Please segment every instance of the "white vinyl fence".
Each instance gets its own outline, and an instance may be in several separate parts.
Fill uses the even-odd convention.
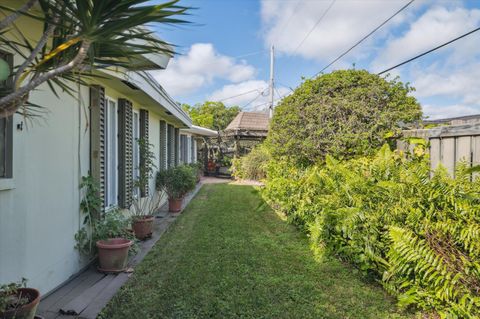
[[[444,126],[428,129],[409,130],[403,132],[405,137],[420,137],[429,141],[430,147],[430,157],[432,169],[435,169],[440,162],[450,173],[454,174],[457,163],[461,161],[465,161],[471,165],[480,165],[480,123],[475,124],[471,124]],[[399,149],[406,150],[408,146],[407,142],[399,141],[397,145]]]

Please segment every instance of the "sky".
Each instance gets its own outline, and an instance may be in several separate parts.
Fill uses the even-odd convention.
[[[207,100],[221,101],[227,105],[238,105],[247,111],[264,110],[269,100],[268,84],[270,68],[270,45],[275,46],[275,103],[302,83],[303,79],[314,76],[324,67],[409,2],[408,0],[181,0],[179,4],[194,8],[186,18],[191,24],[184,26],[156,26],[156,31],[163,39],[175,45],[178,53],[170,62],[166,70],[155,71],[154,76],[165,89],[180,103],[197,104]],[[480,0],[415,0],[414,2],[365,41],[324,72],[352,68],[379,72],[474,29],[480,26]],[[390,77],[399,76],[401,81],[409,84],[416,89],[413,93],[422,106],[425,116],[431,119],[475,114],[480,113],[480,31],[390,72]]]

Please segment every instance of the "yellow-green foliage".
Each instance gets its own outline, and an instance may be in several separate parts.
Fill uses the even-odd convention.
[[[431,174],[427,158],[412,156],[406,157],[384,146],[376,155],[342,162],[327,157],[325,165],[299,169],[285,162],[273,162],[269,164],[268,176],[263,194],[268,201],[286,214],[289,220],[299,225],[310,234],[312,241],[326,250],[355,265],[366,273],[379,279],[387,290],[398,297],[401,306],[415,305],[427,310],[436,310],[443,318],[479,318],[480,311],[480,180],[471,181],[471,177],[464,167],[460,167],[454,180],[441,168]]]
[[[270,155],[266,147],[261,144],[253,148],[250,153],[244,156],[239,158],[235,158],[232,162],[232,168],[233,174],[235,178],[242,179],[259,180],[263,180],[266,176],[266,172],[267,164],[270,159]]]

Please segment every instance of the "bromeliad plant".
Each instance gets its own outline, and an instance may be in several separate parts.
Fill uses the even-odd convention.
[[[156,5],[148,4],[148,0],[27,0],[23,5],[16,7],[5,5],[0,6],[5,16],[0,22],[0,47],[14,52],[24,59],[10,71],[14,89],[0,93],[0,119],[21,111],[25,115],[31,115],[33,110],[28,103],[29,93],[45,82],[56,95],[55,85],[73,95],[72,87],[69,81],[81,82],[81,76],[92,76],[95,69],[102,69],[110,67],[119,67],[127,71],[137,69],[136,65],[141,55],[155,53],[173,54],[171,47],[165,42],[153,36],[153,32],[147,27],[152,24],[169,25],[183,24],[187,22],[179,18],[186,14],[187,8],[177,5],[178,0],[169,1]],[[24,28],[20,28],[15,25],[16,20],[23,15],[43,25],[43,32],[39,33],[39,38],[32,41],[31,37],[24,34]]]
[[[132,204],[130,210],[133,229],[137,238],[141,240],[145,239],[151,236],[153,229],[154,215],[160,206],[164,196],[164,192],[161,192],[154,189],[150,189],[149,184],[151,178],[153,178],[154,170],[156,169],[155,160],[156,160],[155,155],[152,150],[153,145],[149,143],[147,139],[138,139],[137,142],[139,146],[140,160],[140,164],[137,168],[139,175],[137,179],[134,183],[134,190],[136,190],[136,196],[133,196]]]
[[[137,178],[134,182],[134,186],[136,195],[133,198],[133,202],[130,211],[133,220],[140,219],[144,217],[153,215],[159,207],[164,195],[163,192],[157,191],[150,189],[149,184],[150,179],[154,177],[154,172],[157,168],[155,164],[155,155],[152,150],[153,145],[146,140],[141,138],[137,140],[139,146],[140,160],[141,164],[137,168],[139,173]],[[144,196],[148,194],[150,196]]]

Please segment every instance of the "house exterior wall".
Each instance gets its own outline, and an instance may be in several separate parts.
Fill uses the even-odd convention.
[[[47,106],[48,113],[40,121],[26,124],[23,131],[17,130],[16,125],[25,120],[19,116],[14,117],[13,148],[14,163],[12,180],[0,179],[0,284],[19,280],[23,277],[28,278],[28,285],[39,289],[42,294],[50,291],[79,271],[88,263],[87,259],[79,254],[75,248],[74,234],[82,227],[82,218],[79,207],[81,199],[81,193],[79,187],[81,177],[88,175],[90,167],[89,94],[89,87],[82,86],[80,90],[80,99],[78,100],[66,94],[61,94],[58,100],[46,86],[31,94],[31,101],[37,104]],[[105,87],[105,95],[115,101],[121,98],[127,98],[132,102],[134,110],[149,109],[149,140],[156,158],[157,170],[160,166],[160,118],[174,125],[157,113],[155,105],[145,105],[137,101],[136,96],[127,96],[99,81],[99,84]],[[155,175],[150,180],[151,189],[155,188]]]
[[[90,91],[88,86],[78,86],[80,92],[76,98],[58,90],[58,99],[45,83],[32,93],[29,101],[46,107],[42,117],[31,122],[16,114],[13,119],[13,179],[0,178],[0,284],[18,281],[23,277],[27,278],[29,286],[37,288],[43,295],[57,287],[88,264],[88,258],[79,254],[75,247],[74,235],[82,226],[82,217],[80,211],[81,192],[79,188],[81,177],[89,174],[90,166],[90,137],[89,104]],[[105,87],[106,95],[116,101],[120,98],[126,98],[133,102],[133,109],[145,108],[149,110],[149,139],[159,167],[159,122],[161,117],[159,104],[146,105],[139,102],[136,97],[140,92],[130,95],[123,94],[104,81],[97,78],[98,84]],[[42,30],[28,21],[24,21],[25,29]],[[150,186],[154,188],[155,176],[150,179]],[[23,130],[17,129],[17,125],[23,122]],[[17,54],[15,64],[20,64]],[[175,124],[169,119],[168,123]]]
[[[80,87],[81,97],[79,101],[60,91],[60,100],[54,96],[45,84],[38,90],[32,93],[31,100],[39,105],[48,106],[48,111],[43,118],[32,123],[28,123],[19,115],[14,115],[13,144],[13,177],[10,181],[0,179],[0,284],[19,280],[23,277],[27,278],[29,286],[36,287],[43,293],[52,289],[80,270],[87,262],[74,248],[75,243],[74,236],[81,225],[79,210],[80,196],[79,187],[81,175],[88,175],[89,165],[89,135],[87,126],[88,120],[88,87]],[[15,128],[23,121],[23,131]]]

